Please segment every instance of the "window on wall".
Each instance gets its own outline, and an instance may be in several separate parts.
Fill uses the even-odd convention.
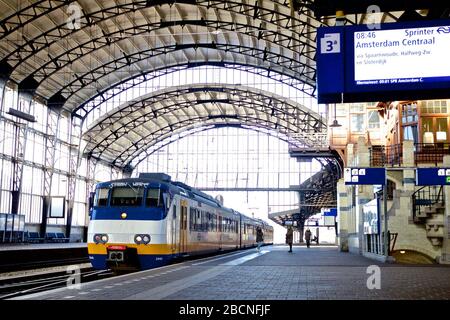
[[[433,114],[446,114],[448,111],[447,104],[447,100],[432,100],[430,101],[424,101],[420,109],[422,113]]]
[[[415,143],[419,143],[418,134],[418,118],[417,103],[413,103],[405,104],[401,105],[402,123],[401,122],[403,141],[407,140],[412,141]]]
[[[415,103],[406,104],[402,105],[402,123],[407,124],[405,123],[417,122],[418,120],[417,103],[413,102]]]
[[[448,139],[448,117],[439,117],[425,116],[421,118],[421,123],[422,143],[431,143],[446,142]]]
[[[363,104],[351,104],[349,108],[350,112],[350,129],[352,133],[360,133],[365,131],[365,105]]]
[[[368,114],[368,128],[371,129],[380,128],[381,117],[378,111],[376,110],[370,110]]]
[[[364,131],[364,114],[351,114],[351,131],[355,133],[359,133]]]
[[[418,138],[417,125],[410,125],[408,126],[403,126],[403,140],[408,141],[413,141],[416,143],[418,142]]]

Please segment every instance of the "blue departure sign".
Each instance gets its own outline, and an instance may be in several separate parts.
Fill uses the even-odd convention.
[[[423,21],[381,24],[381,29],[371,30],[365,25],[332,27],[322,27],[318,29],[317,82],[318,97],[319,103],[336,103],[343,102],[412,99],[428,99],[447,98],[450,85],[450,59],[448,59],[448,48],[450,48],[450,20],[437,20],[435,21]]]
[[[344,168],[344,180],[346,185],[386,185],[386,168]]]
[[[417,168],[416,173],[416,186],[442,185],[450,185],[450,168]]]
[[[323,215],[326,216],[331,216],[336,217],[337,215],[337,208],[326,208],[328,209],[323,209]]]

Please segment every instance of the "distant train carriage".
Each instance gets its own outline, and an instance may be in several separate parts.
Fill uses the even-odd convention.
[[[256,226],[262,226],[265,235],[264,242],[269,245],[273,240],[273,228],[262,220],[250,218],[231,209],[223,207],[217,200],[206,194],[179,182],[172,181],[170,176],[160,173],[145,173],[136,178],[131,178],[99,183],[96,188],[88,231],[88,250],[91,263],[95,269],[134,270],[147,269],[167,264],[173,259],[178,257],[244,248],[256,245]]]

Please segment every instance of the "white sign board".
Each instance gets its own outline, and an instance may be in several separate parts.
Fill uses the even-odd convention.
[[[434,27],[363,31],[354,33],[354,60],[355,80],[357,84],[370,84],[366,81],[384,79],[384,84],[400,83],[413,82],[421,82],[421,78],[427,78],[446,77],[450,76],[450,61],[449,57],[450,39],[450,26],[438,26]]]

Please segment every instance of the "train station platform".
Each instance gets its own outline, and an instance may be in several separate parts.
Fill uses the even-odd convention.
[[[17,298],[23,300],[184,300],[344,300],[362,299],[366,300],[429,299],[450,300],[450,267],[441,265],[414,265],[384,264],[355,254],[339,252],[336,246],[321,246],[308,248],[298,246],[293,248],[293,253],[289,253],[286,245],[262,247],[261,253],[251,249],[234,252],[223,255],[188,261],[163,267],[82,284],[78,289],[70,288],[62,288]],[[378,268],[379,273],[373,272]]]
[[[36,268],[77,263],[89,262],[86,243],[37,243],[33,244],[27,243],[20,243],[18,244],[4,244],[0,246],[0,273],[7,272],[24,270]]]

